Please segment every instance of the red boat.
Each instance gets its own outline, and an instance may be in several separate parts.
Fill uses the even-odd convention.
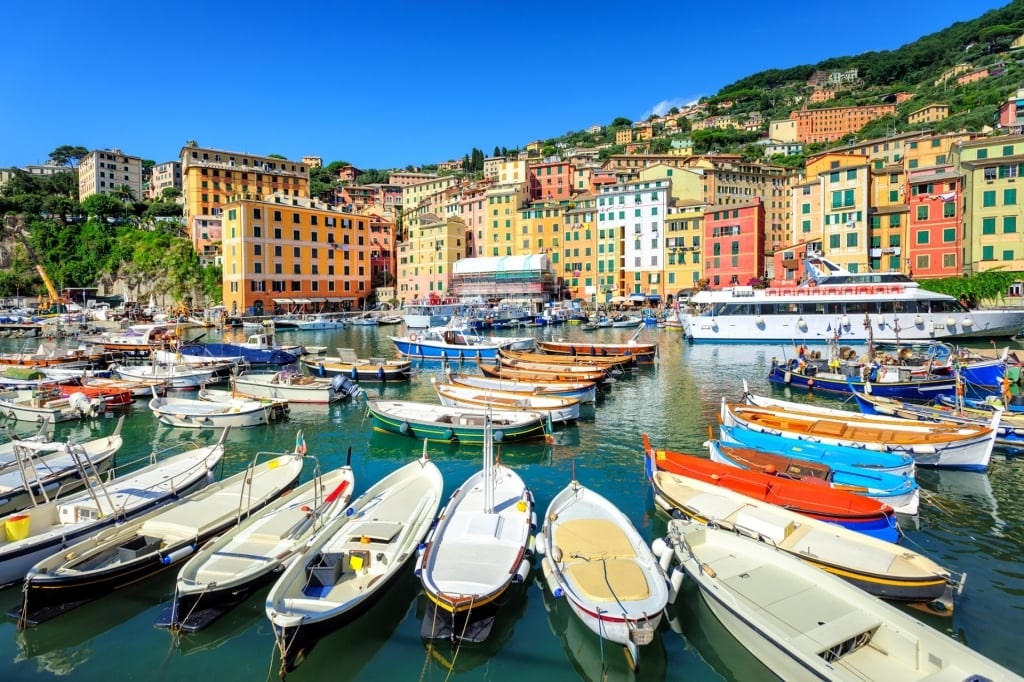
[[[853,493],[831,488],[825,484],[789,478],[784,475],[745,470],[687,454],[653,448],[646,434],[642,435],[649,479],[658,469],[723,487],[738,493],[825,521],[837,524],[891,542],[897,541],[900,535],[893,508],[886,504]]]
[[[61,392],[63,396],[67,397],[74,393],[82,393],[90,398],[101,398],[107,408],[131,405],[133,401],[132,391],[125,389],[82,385],[78,379],[74,379],[61,383]]]

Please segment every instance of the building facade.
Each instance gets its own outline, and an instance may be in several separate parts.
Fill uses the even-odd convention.
[[[157,198],[161,197],[165,189],[173,189],[182,190],[182,174],[180,161],[175,160],[153,165],[149,183],[148,192],[148,198]]]
[[[83,200],[96,193],[115,194],[118,188],[124,186],[130,190],[135,200],[142,200],[142,161],[140,157],[125,155],[118,149],[111,150],[94,150],[80,160],[78,169],[79,199]]]
[[[726,207],[714,206],[705,208],[703,224],[704,271],[709,279],[709,286],[713,288],[751,284],[751,279],[762,280],[766,273],[765,252],[765,216],[764,205],[758,197],[753,202],[743,205]]]

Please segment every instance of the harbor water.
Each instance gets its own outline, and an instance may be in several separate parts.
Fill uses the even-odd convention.
[[[699,454],[716,422],[721,398],[739,399],[746,379],[754,392],[772,393],[766,378],[772,358],[794,353],[792,347],[687,345],[680,334],[647,328],[639,340],[660,342],[658,363],[622,375],[578,424],[555,428],[555,442],[501,445],[497,455],[520,473],[536,497],[538,517],[572,477],[612,500],[649,540],[664,535],[667,519],[656,510],[644,476],[641,435],[648,434],[654,446]],[[543,590],[534,572],[524,589],[505,603],[490,642],[455,649],[446,642],[426,644],[419,635],[425,603],[410,566],[369,611],[320,641],[287,679],[294,680],[502,680],[631,679],[621,647],[599,640],[573,614],[566,603]],[[11,618],[0,619],[0,680],[185,680],[247,681],[279,678],[279,663],[271,628],[264,611],[265,588],[207,630],[178,637],[152,626],[173,595],[174,575],[168,572],[79,608],[34,629],[19,631]],[[922,551],[947,568],[968,575],[952,616],[911,613],[1020,674],[1024,674],[1024,654],[1017,629],[1024,619],[1024,462],[998,453],[988,473],[918,471],[923,493],[920,515],[903,521],[908,548]],[[403,436],[372,432],[364,402],[329,405],[294,405],[284,422],[229,433],[223,475],[239,471],[260,451],[290,450],[301,428],[309,451],[325,470],[345,464],[349,449],[358,492],[422,453],[422,443]],[[653,643],[642,650],[638,680],[765,680],[773,676],[720,625],[688,581]],[[161,427],[141,399],[129,409],[119,463],[147,457],[152,451],[214,442],[218,432]],[[362,357],[396,355],[388,336],[403,327],[353,327],[335,331],[278,333],[278,342],[352,348]],[[480,448],[431,443],[427,451],[445,476],[446,497],[480,466]],[[429,378],[442,376],[439,364],[419,365],[410,384],[366,385],[369,397],[436,401]],[[571,326],[517,330],[542,337],[624,342],[633,330],[611,328],[586,333]],[[84,439],[111,433],[117,422],[116,413],[98,419],[57,425],[56,437]],[[195,330],[207,341],[243,340],[241,330]],[[21,602],[17,585],[0,591],[0,607],[5,613]],[[7,422],[23,436],[33,431],[32,425]],[[7,339],[0,347],[9,352],[23,345]],[[834,399],[798,397],[837,405]],[[303,480],[313,473],[309,462]]]

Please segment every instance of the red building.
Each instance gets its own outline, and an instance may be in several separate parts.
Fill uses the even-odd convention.
[[[760,198],[756,197],[748,204],[710,207],[704,213],[704,229],[703,252],[705,257],[704,272],[711,288],[750,284],[752,279],[762,279],[765,274],[765,208]]]
[[[773,262],[773,276],[770,282],[770,287],[780,287],[795,286],[800,283],[804,276],[803,262],[808,252],[821,253],[821,240],[811,240],[778,249],[772,254]]]
[[[574,170],[573,164],[565,161],[548,161],[535,164],[530,164],[528,168],[528,177],[531,201],[566,200],[571,199]]]
[[[937,278],[958,276],[964,271],[960,256],[963,252],[962,233],[960,228],[962,199],[960,179],[951,165],[944,165],[908,172],[909,196],[909,217],[906,249],[908,272],[915,278]]]

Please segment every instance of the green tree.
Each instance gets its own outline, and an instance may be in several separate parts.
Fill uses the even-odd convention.
[[[103,220],[115,217],[124,211],[124,205],[117,199],[111,195],[103,193],[97,193],[89,196],[81,202],[82,209],[90,216],[95,216]]]
[[[161,193],[161,199],[164,201],[172,201],[182,196],[182,191],[175,187],[165,187]]]
[[[632,125],[632,121],[630,119],[623,117],[616,117],[610,124],[611,127],[623,127]]]
[[[49,155],[50,161],[58,165],[66,165],[72,167],[76,167],[83,157],[89,154],[88,149],[82,146],[63,145],[53,150]]]

